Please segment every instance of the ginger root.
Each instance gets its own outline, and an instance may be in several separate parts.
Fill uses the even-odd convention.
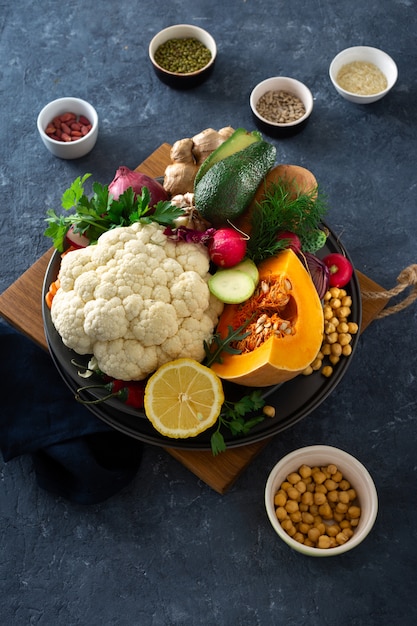
[[[165,170],[163,187],[171,197],[180,194],[185,194],[193,191],[195,177],[200,166],[204,159],[228,138],[235,130],[231,127],[226,127],[216,131],[210,128],[203,131],[191,138],[187,138],[176,141],[173,145],[170,153],[171,163]]]

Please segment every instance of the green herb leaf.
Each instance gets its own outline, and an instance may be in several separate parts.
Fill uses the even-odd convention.
[[[211,435],[210,444],[211,442],[211,448],[213,456],[217,456],[220,453],[225,451],[226,450],[226,446],[223,435],[217,430]]]
[[[276,254],[287,246],[284,240],[276,240],[276,234],[280,231],[291,231],[298,235],[301,241],[306,241],[314,233],[316,234],[322,220],[327,211],[327,205],[325,199],[317,188],[308,193],[300,193],[294,198],[292,192],[284,181],[271,184],[263,200],[255,205],[251,219],[251,236],[248,242],[248,255],[257,265],[263,260]]]
[[[65,210],[69,210],[77,205],[81,198],[84,194],[84,183],[91,175],[90,173],[86,173],[82,178],[78,177],[74,180],[69,189],[66,190],[62,196],[62,201],[61,199],[62,206]]]
[[[63,252],[66,234],[73,225],[75,232],[86,235],[91,243],[95,243],[101,234],[115,227],[127,226],[137,222],[147,223],[154,222],[164,226],[173,225],[175,219],[184,213],[183,209],[174,206],[169,202],[158,202],[155,207],[150,208],[150,193],[147,187],[143,187],[141,195],[136,196],[132,188],[127,189],[116,201],[109,191],[108,186],[95,182],[92,186],[93,193],[91,199],[86,196],[84,190],[84,183],[92,174],[86,174],[82,177],[77,177],[68,189],[63,193],[61,201],[62,207],[65,211],[74,210],[73,214],[59,215],[52,209],[47,210],[47,220],[48,226],[44,234],[52,239],[54,247]]]
[[[251,334],[248,332],[244,332],[244,330],[252,320],[254,316],[251,316],[245,323],[236,329],[229,325],[227,329],[228,330],[227,334],[224,338],[218,333],[213,334],[209,342],[204,341],[204,348],[206,356],[204,363],[208,368],[215,362],[221,363],[222,361],[221,355],[223,351],[231,354],[240,354],[242,351],[231,346],[231,343],[241,341]]]
[[[233,436],[242,436],[248,434],[252,428],[265,419],[265,414],[253,415],[253,413],[265,406],[265,401],[263,398],[260,390],[256,389],[244,396],[235,402],[225,401],[218,419],[217,428],[211,436],[211,447],[213,455],[215,455],[226,450],[226,444],[223,436],[220,430],[223,427],[228,429]]]

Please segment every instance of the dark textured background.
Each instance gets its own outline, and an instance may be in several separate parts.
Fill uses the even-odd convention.
[[[22,457],[1,465],[0,502],[1,545],[0,595],[2,624],[55,626],[90,625],[172,626],[369,625],[416,623],[417,506],[416,501],[416,304],[404,311],[373,323],[363,336],[347,374],[335,392],[312,415],[274,439],[226,496],[218,495],[159,448],[146,447],[143,463],[132,484],[101,505],[81,507],[50,495],[37,486],[30,458]],[[121,163],[133,168],[162,143],[192,135],[209,126],[253,127],[248,102],[250,91],[258,81],[275,74],[291,75],[309,84],[316,106],[309,125],[299,137],[276,142],[279,162],[300,164],[314,171],[331,204],[330,224],[340,235],[359,269],[387,288],[393,287],[402,268],[416,262],[416,3],[412,0],[286,0],[242,0],[126,2],[69,0],[65,3],[0,0],[0,129],[0,291],[4,290],[50,246],[43,234],[46,208],[58,207],[62,191],[79,175],[91,171],[93,180],[109,183]],[[264,484],[271,468],[288,450],[316,443],[334,444],[357,456],[373,474],[379,494],[380,510],[373,532],[358,549],[339,558],[309,559],[293,552],[280,542],[268,524],[263,503]],[[174,92],[157,80],[146,57],[149,40],[161,27],[183,22],[206,27],[217,39],[219,52],[214,74],[206,84],[190,92]],[[328,65],[338,50],[357,43],[381,47],[396,59],[400,75],[394,90],[383,101],[366,107],[349,104],[335,93],[328,77]],[[93,153],[79,161],[61,161],[48,154],[36,133],[36,115],[48,101],[68,94],[85,98],[95,104],[100,117],[100,135]],[[36,351],[27,372],[36,386]]]

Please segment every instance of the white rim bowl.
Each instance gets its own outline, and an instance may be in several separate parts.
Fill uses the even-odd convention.
[[[339,94],[349,101],[359,104],[369,104],[377,101],[384,97],[394,86],[398,77],[398,69],[396,63],[388,54],[381,50],[370,46],[354,46],[341,51],[335,57],[332,61],[329,68],[329,76],[334,87]],[[384,74],[387,80],[387,87],[382,91],[375,94],[367,95],[362,95],[347,91],[340,86],[336,80],[339,72],[343,66],[356,61],[362,61],[372,63]]]
[[[309,88],[303,83],[293,78],[284,76],[278,76],[266,79],[255,86],[250,95],[250,106],[253,113],[263,124],[273,127],[285,129],[297,126],[302,123],[310,116],[313,109],[313,97]],[[283,123],[277,123],[269,120],[260,115],[256,108],[257,103],[262,96],[269,91],[282,91],[286,91],[295,95],[303,102],[305,109],[305,114],[293,122]]]
[[[155,35],[150,42],[148,51],[150,59],[153,65],[161,72],[174,77],[183,78],[197,75],[205,71],[214,64],[217,54],[217,47],[214,38],[205,30],[197,26],[186,24],[173,25],[162,30]],[[155,60],[155,53],[158,48],[168,40],[179,38],[194,38],[200,41],[211,53],[211,59],[204,67],[192,72],[186,74],[182,73],[171,72],[159,65]]]
[[[92,150],[96,143],[98,135],[98,116],[97,112],[93,106],[85,100],[74,97],[63,97],[50,102],[40,111],[37,120],[37,129],[44,144],[53,155],[63,159],[75,159],[86,155]],[[54,118],[68,112],[72,112],[77,115],[83,115],[91,122],[92,127],[88,134],[72,142],[62,142],[51,138],[45,131],[48,125]]]
[[[378,497],[374,483],[368,471],[355,457],[340,449],[331,446],[317,445],[298,449],[288,454],[279,461],[272,470],[268,478],[265,489],[265,504],[268,517],[275,531],[286,544],[295,550],[307,556],[323,557],[336,556],[351,550],[361,543],[369,533],[374,525],[378,509]],[[352,537],[342,545],[332,548],[324,549],[306,546],[293,539],[282,527],[275,513],[274,497],[282,483],[291,472],[298,471],[301,465],[306,464],[310,466],[325,466],[331,463],[335,464],[356,491],[361,509],[361,515],[359,523]]]

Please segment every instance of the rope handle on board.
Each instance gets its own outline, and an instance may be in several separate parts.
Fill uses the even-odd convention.
[[[382,291],[363,291],[362,296],[369,299],[384,299],[388,300],[398,295],[410,286],[412,288],[410,293],[404,300],[397,304],[382,310],[375,318],[378,319],[385,317],[398,312],[404,309],[417,299],[417,264],[413,264],[404,269],[397,278],[398,285],[390,290]]]

